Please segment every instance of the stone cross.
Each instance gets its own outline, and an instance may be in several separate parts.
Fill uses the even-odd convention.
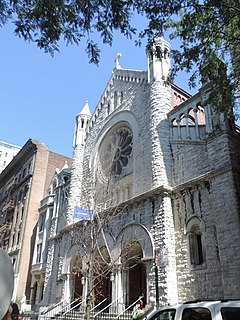
[[[119,60],[122,56],[122,54],[121,53],[117,53],[117,54],[114,61],[115,63],[115,68],[117,69],[121,69],[121,67],[119,61]]]

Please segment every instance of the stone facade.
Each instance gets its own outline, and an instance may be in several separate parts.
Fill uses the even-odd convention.
[[[76,207],[93,210],[103,222],[99,250],[105,247],[111,266],[106,294],[110,295],[110,301],[119,301],[118,306],[125,307],[130,305],[144,292],[144,303],[150,303],[156,306],[193,299],[228,298],[238,297],[240,293],[239,278],[239,240],[240,235],[239,214],[240,154],[239,148],[240,136],[233,123],[229,124],[222,114],[217,113],[212,106],[206,103],[211,84],[206,83],[193,98],[179,88],[168,82],[168,73],[170,66],[170,45],[161,38],[156,38],[147,50],[148,64],[148,71],[125,70],[120,67],[118,60],[104,91],[92,115],[87,103],[76,119],[74,154],[67,209],[64,215],[57,214],[58,200],[54,204],[58,220],[54,233],[49,239],[48,255],[52,258],[47,260],[43,298],[36,302],[40,305],[50,304],[58,302],[69,303],[77,297],[85,298],[87,290],[86,283],[89,278],[87,272],[87,253],[83,253],[81,240],[87,223],[83,223],[73,214]],[[128,243],[127,252],[131,260],[135,254],[142,258],[135,264],[129,263],[123,267],[123,253]],[[57,293],[49,289],[57,287]]]

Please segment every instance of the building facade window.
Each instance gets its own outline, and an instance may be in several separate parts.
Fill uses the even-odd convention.
[[[202,236],[201,231],[200,231],[198,226],[194,226],[196,227],[192,228],[191,232],[189,236],[189,243],[190,257],[190,261],[193,266],[200,265],[203,263],[203,255]]]
[[[45,227],[45,214],[41,214],[40,216],[39,223],[39,232],[43,231]]]
[[[203,221],[196,217],[192,217],[188,223],[187,224],[188,243],[189,249],[189,255],[190,263],[193,267],[197,266],[201,266],[204,262],[205,261],[203,236],[204,228],[205,230]]]
[[[37,245],[37,250],[36,263],[40,263],[41,261],[41,257],[42,247],[42,243],[41,243]]]

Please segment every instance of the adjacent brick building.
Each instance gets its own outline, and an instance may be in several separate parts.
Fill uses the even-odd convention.
[[[56,168],[63,167],[67,161],[71,166],[71,159],[67,157],[54,153],[48,150],[47,146],[32,139],[29,139],[0,175],[0,245],[9,255],[12,259],[14,267],[15,281],[13,299],[19,301],[25,293],[27,300],[29,300],[31,287],[30,286],[31,281],[30,268],[32,263],[33,247],[35,236],[35,229],[39,216],[38,207],[39,209],[40,201],[45,195],[48,187]]]

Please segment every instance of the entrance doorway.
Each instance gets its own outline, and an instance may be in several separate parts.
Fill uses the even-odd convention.
[[[127,285],[125,289],[125,297],[126,305],[129,306],[135,302],[140,296],[146,297],[146,269],[145,265],[142,260],[143,254],[142,248],[140,244],[137,240],[132,240],[125,243],[124,248],[122,252],[122,258],[123,266],[127,271]],[[147,299],[142,298],[144,306]]]
[[[73,281],[72,283],[72,287],[71,292],[72,290],[71,299],[72,301],[76,301],[74,300],[79,299],[77,300],[81,299],[82,301],[83,295],[82,274],[82,261],[80,257],[78,256],[75,257],[74,256],[71,262],[71,272]]]
[[[95,267],[94,278],[94,282],[95,286],[94,291],[94,299],[95,297],[94,304],[100,306],[97,308],[101,310],[111,303],[111,294],[112,290],[110,278],[110,272],[109,268],[110,258],[107,248],[103,246],[97,250],[94,254]]]
[[[131,268],[129,271],[129,306],[141,296],[147,297],[146,296],[146,270],[145,266],[141,263],[139,263]],[[142,299],[144,304],[145,306],[145,298]]]
[[[74,292],[73,296],[74,300],[81,298],[82,298],[83,290],[83,286],[81,282],[82,280],[82,275],[81,273],[77,273],[74,277]]]

